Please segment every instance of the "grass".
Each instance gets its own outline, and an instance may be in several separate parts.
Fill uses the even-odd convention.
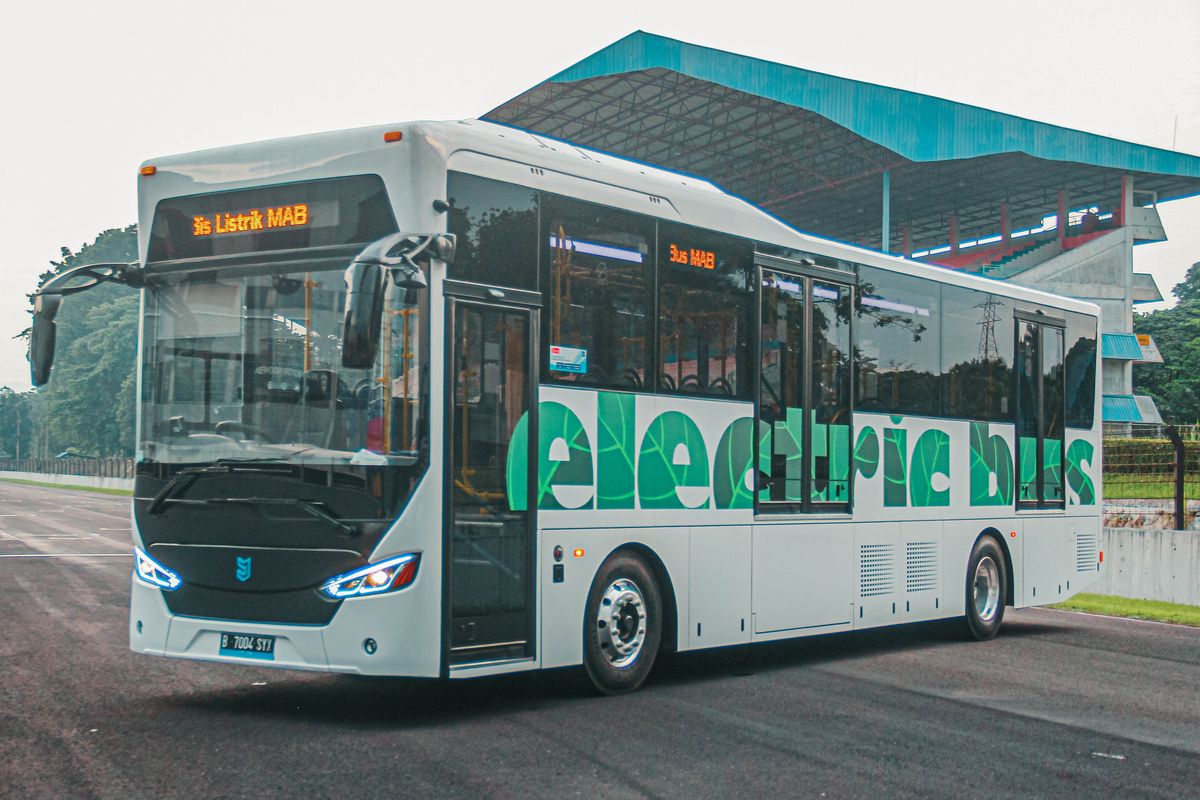
[[[1161,601],[1134,599],[1105,595],[1084,593],[1051,607],[1062,609],[1102,615],[1132,618],[1200,627],[1200,606],[1180,604]]]
[[[1112,476],[1105,475],[1103,491],[1105,499],[1172,499],[1174,495],[1174,481],[1169,478],[1147,480],[1128,475]],[[1200,499],[1200,481],[1190,476],[1185,483],[1185,499]]]
[[[133,491],[127,489],[105,488],[81,485],[66,484],[11,478],[0,478],[2,482],[9,483],[54,488],[89,492],[108,495],[131,496]]]

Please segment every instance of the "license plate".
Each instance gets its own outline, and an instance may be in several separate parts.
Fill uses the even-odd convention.
[[[275,636],[222,632],[220,636],[219,653],[221,655],[268,660],[274,660]]]

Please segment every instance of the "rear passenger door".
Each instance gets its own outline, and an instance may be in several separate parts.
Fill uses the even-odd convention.
[[[1022,509],[1064,508],[1065,499],[1063,477],[1065,418],[1064,335],[1065,321],[1048,317],[1043,314],[1017,311],[1015,353],[1017,390],[1016,427],[1017,451],[1017,506]]]
[[[758,510],[772,513],[849,511],[851,499],[852,377],[851,325],[855,276],[828,270],[796,271],[784,269],[778,258],[760,266],[760,321],[757,413],[767,442],[760,449],[761,490],[758,496]]]
[[[852,379],[851,325],[855,279],[853,275],[760,255],[758,276],[760,292],[756,410],[759,429],[759,483],[753,539],[753,602],[755,634],[766,634],[845,625],[851,621],[853,553],[853,534],[848,520],[819,524],[800,524],[807,513],[849,513],[851,505]]]

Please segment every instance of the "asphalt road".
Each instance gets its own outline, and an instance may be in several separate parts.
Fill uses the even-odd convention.
[[[130,567],[128,499],[0,483],[0,797],[172,798],[177,797],[690,797],[1200,797],[1200,630],[1042,610],[1011,612],[1000,637],[990,643],[966,643],[942,623],[675,658],[661,666],[641,692],[613,699],[589,696],[575,671],[450,684],[288,672],[137,657],[127,650],[126,615]]]

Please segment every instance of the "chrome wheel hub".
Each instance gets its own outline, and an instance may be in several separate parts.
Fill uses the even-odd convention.
[[[998,610],[1000,594],[1000,582],[999,569],[991,556],[984,556],[977,565],[973,580],[973,602],[978,617],[985,622],[991,622],[996,616]]]
[[[645,639],[647,617],[643,595],[635,583],[627,578],[619,578],[609,585],[602,596],[596,615],[597,633],[601,651],[614,667],[624,667],[634,662],[640,654]]]

